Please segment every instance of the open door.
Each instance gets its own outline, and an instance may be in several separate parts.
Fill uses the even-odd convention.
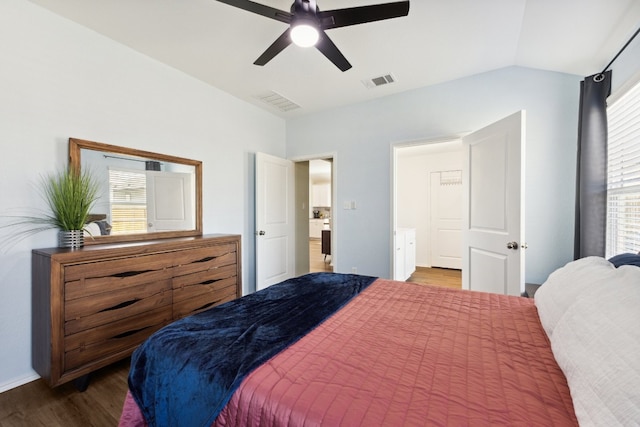
[[[294,276],[295,256],[295,238],[294,183],[294,165],[291,161],[261,153],[256,153],[256,246],[256,291]]]
[[[466,173],[463,178],[464,205],[463,232],[463,253],[462,288],[467,289],[513,295],[520,295],[524,287],[524,155],[525,133],[525,111],[520,111],[463,138]]]

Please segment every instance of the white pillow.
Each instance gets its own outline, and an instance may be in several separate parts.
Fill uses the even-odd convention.
[[[98,224],[94,222],[90,222],[92,223],[85,224],[84,232],[84,236],[85,238],[89,237],[93,237],[100,236],[101,232],[100,228]]]
[[[600,257],[586,257],[569,263],[553,272],[543,284],[535,293],[535,302],[541,322],[549,338],[551,338],[555,327],[571,305],[588,292],[590,288],[600,285],[608,279],[611,273],[616,271],[615,267],[605,259]]]
[[[555,358],[567,378],[579,424],[585,426],[640,425],[640,267],[624,266],[612,270],[603,265],[599,266],[600,272],[586,265],[588,270],[599,277],[606,276],[597,286],[589,286],[570,306],[557,324],[550,339]]]

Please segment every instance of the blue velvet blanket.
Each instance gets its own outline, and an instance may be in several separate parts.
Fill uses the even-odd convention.
[[[133,353],[128,382],[131,393],[150,426],[210,426],[246,375],[276,354],[298,340],[342,307],[374,281],[375,277],[329,273],[313,273],[277,284],[260,291],[177,321],[156,332]]]

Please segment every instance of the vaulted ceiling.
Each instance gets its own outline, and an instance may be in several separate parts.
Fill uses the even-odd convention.
[[[326,33],[354,67],[343,73],[315,49],[290,46],[264,66],[252,65],[256,58],[288,27],[284,24],[213,0],[30,0],[30,1],[239,98],[286,118],[351,104],[509,66],[520,66],[587,76],[601,71],[640,25],[640,0],[411,0],[409,16],[330,30]],[[317,0],[320,11],[386,2],[392,0]],[[284,112],[260,98],[271,93],[291,101],[293,109]],[[288,11],[293,0],[258,0],[262,4]],[[395,82],[371,88],[366,84],[373,78],[390,74]]]

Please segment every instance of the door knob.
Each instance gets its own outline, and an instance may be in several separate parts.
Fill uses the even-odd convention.
[[[257,233],[257,234],[261,236],[266,234],[265,231],[261,230]]]
[[[507,248],[513,250],[517,250],[519,246],[517,242],[513,241],[514,242],[508,242],[507,244]]]

